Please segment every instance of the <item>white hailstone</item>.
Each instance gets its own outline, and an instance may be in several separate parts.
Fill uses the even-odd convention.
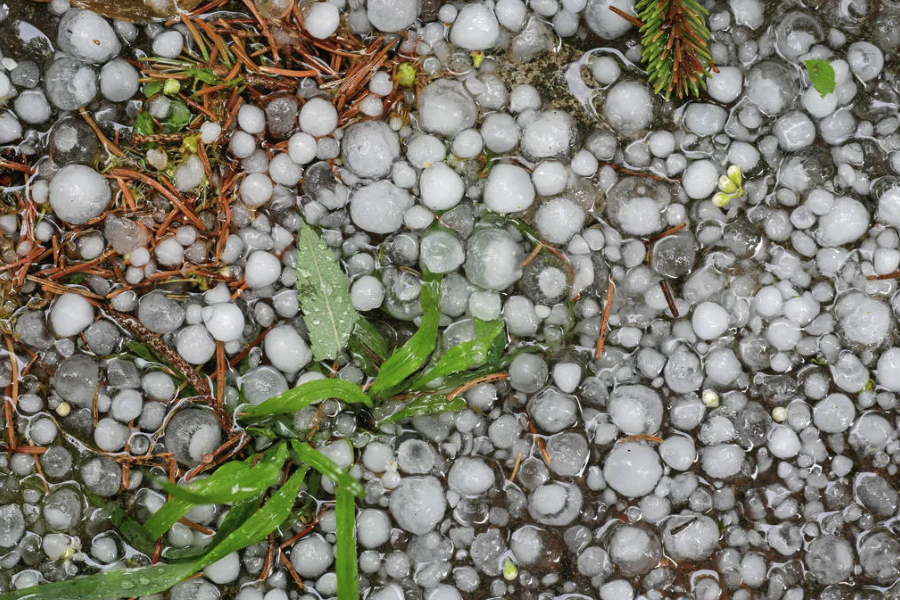
[[[96,63],[104,62],[118,55],[121,50],[121,45],[113,28],[106,19],[89,10],[71,9],[60,19],[57,40],[59,48],[68,54],[87,62]]]
[[[696,458],[696,449],[693,442],[689,437],[681,435],[674,435],[665,439],[659,446],[659,454],[663,461],[671,468],[680,471],[686,471],[692,466]]]
[[[192,154],[175,169],[174,178],[174,186],[180,191],[189,191],[198,187],[202,182],[205,175],[203,164],[197,155]]]
[[[863,81],[868,81],[878,77],[884,66],[884,57],[882,51],[875,45],[861,40],[850,45],[847,52],[847,61],[853,73]]]
[[[473,158],[479,155],[483,148],[483,140],[481,134],[476,129],[466,129],[457,134],[452,143],[451,147],[452,153],[461,158]]]
[[[785,459],[793,458],[799,454],[801,447],[801,442],[795,431],[786,425],[776,425],[770,430],[768,435],[767,446],[772,455],[778,458]]]
[[[366,0],[366,16],[370,24],[380,31],[390,33],[402,31],[410,27],[418,17],[421,9],[421,3],[417,0]]]
[[[201,325],[193,324],[181,329],[176,336],[175,346],[178,353],[188,364],[199,365],[204,364],[214,356],[216,348],[216,344],[214,339],[210,335],[205,327]]]
[[[798,326],[786,318],[779,318],[770,322],[765,335],[767,341],[778,351],[785,351],[792,350],[800,339],[802,334]]]
[[[325,2],[315,2],[307,6],[304,12],[304,25],[308,33],[313,37],[319,39],[325,39],[334,34],[340,23],[340,12],[337,6],[327,1]]]
[[[369,311],[379,308],[383,302],[385,293],[383,285],[379,279],[370,275],[365,275],[353,282],[350,291],[351,301],[354,308],[359,311]]]
[[[866,233],[869,223],[869,214],[865,206],[859,201],[849,197],[839,197],[834,200],[832,210],[818,219],[818,227],[815,233],[816,239],[820,246],[831,247],[842,246],[856,241]]]
[[[627,580],[621,579],[616,579],[605,583],[601,586],[599,591],[601,600],[632,600],[634,597],[634,590],[632,586]]]
[[[877,362],[876,375],[876,381],[882,387],[891,392],[900,392],[900,348],[892,347],[881,354]]]
[[[773,286],[764,286],[758,290],[753,300],[753,306],[757,314],[765,318],[770,318],[782,314],[784,301],[783,296],[777,287]]]
[[[238,306],[230,302],[221,302],[202,308],[202,319],[207,329],[216,340],[226,342],[239,340],[242,335],[245,323],[244,314]]]
[[[452,137],[464,129],[471,128],[475,123],[478,112],[474,101],[461,82],[442,78],[434,81],[426,86],[419,95],[419,125],[426,131]]]
[[[473,2],[464,4],[459,11],[450,31],[450,40],[455,46],[468,50],[485,50],[493,47],[498,43],[500,33],[499,24],[492,8],[482,3]]]
[[[57,172],[50,182],[49,189],[49,201],[52,208],[57,217],[71,224],[82,225],[103,213],[111,198],[111,190],[105,178],[90,167],[82,165],[72,164],[64,167]]]
[[[495,479],[495,473],[482,459],[469,457],[461,457],[455,460],[447,476],[448,487],[461,495],[470,497],[482,495],[493,487]]]
[[[390,540],[390,535],[392,526],[388,514],[382,510],[367,509],[359,511],[357,518],[357,541],[365,548],[372,549],[376,549],[385,544]]]
[[[180,244],[173,237],[169,237],[160,242],[156,247],[154,251],[158,262],[162,265],[168,267],[177,267],[182,265],[184,260],[184,247]]]
[[[686,130],[701,137],[706,137],[714,135],[722,131],[728,116],[728,112],[723,108],[713,104],[707,103],[696,102],[688,105],[685,109],[683,115],[683,122]]]
[[[712,161],[704,159],[692,162],[686,169],[682,178],[682,183],[685,193],[692,199],[704,199],[708,198],[712,195],[716,188],[719,177],[719,170]]]
[[[608,92],[604,105],[604,112],[612,128],[622,135],[630,136],[648,127],[654,118],[653,101],[648,86],[644,83],[632,80],[626,80],[615,84]]]
[[[561,163],[557,161],[545,161],[538,164],[534,169],[531,176],[534,186],[538,194],[544,196],[550,196],[558,194],[565,190],[568,183],[569,175],[567,168]]]
[[[580,150],[575,155],[572,160],[570,165],[573,173],[582,177],[591,177],[596,173],[599,166],[599,162],[595,156],[588,150]]]
[[[394,85],[390,74],[386,71],[378,71],[371,78],[368,85],[369,91],[378,96],[383,97],[388,95],[393,91]]]
[[[533,203],[535,196],[535,191],[528,172],[519,166],[507,164],[497,164],[490,171],[484,191],[484,202],[491,211],[503,214],[518,212],[525,210]]]
[[[814,142],[816,134],[816,127],[806,114],[800,111],[792,111],[780,117],[775,124],[774,131],[781,147],[783,149],[789,152],[793,152],[811,145]]]
[[[210,121],[205,121],[200,128],[200,138],[202,143],[207,144],[211,144],[217,141],[222,131],[222,127],[217,123]]]
[[[304,165],[309,163],[316,157],[317,149],[316,139],[307,133],[297,132],[290,137],[288,141],[288,152],[292,160],[299,165]]]
[[[801,100],[804,108],[813,117],[821,119],[833,113],[836,109],[838,105],[838,94],[832,93],[821,95],[813,86],[809,86],[804,92]]]
[[[103,451],[110,452],[118,452],[124,448],[128,439],[129,429],[123,424],[118,422],[111,418],[103,418],[97,424],[94,430],[94,440],[98,448]]]
[[[509,152],[517,146],[520,136],[520,129],[513,117],[507,113],[501,112],[497,112],[489,115],[484,119],[481,129],[481,134],[484,144],[489,150],[495,154],[504,154]]]
[[[614,7],[630,15],[635,15],[635,0],[589,0],[584,10],[585,22],[594,34],[604,40],[610,40],[618,38],[633,28],[631,22],[622,18],[613,12],[609,7]]]
[[[601,85],[609,85],[617,81],[621,74],[621,68],[616,58],[609,55],[602,55],[595,58],[591,64],[591,73],[594,79]]]
[[[713,72],[707,84],[707,91],[710,97],[719,102],[725,104],[729,104],[737,99],[740,95],[743,89],[743,74],[740,68],[729,66],[719,66],[717,72]]]
[[[761,0],[730,0],[729,4],[737,24],[752,29],[756,29],[762,26],[764,22],[764,8]]]
[[[314,97],[307,101],[301,109],[299,115],[299,124],[302,131],[316,138],[329,135],[333,132],[337,125],[338,121],[338,116],[337,111],[331,102],[321,97]]]
[[[240,573],[240,556],[238,552],[232,552],[219,560],[206,567],[203,572],[205,577],[214,583],[220,585],[230,583],[236,580]]]
[[[438,137],[431,135],[418,135],[408,142],[406,152],[406,159],[414,166],[418,168],[427,168],[433,163],[443,161],[446,155],[446,149],[444,144]]]
[[[16,114],[21,121],[28,124],[37,125],[43,123],[49,119],[52,113],[51,107],[42,91],[38,90],[26,90],[19,95],[14,101],[14,109]]]
[[[550,110],[542,112],[525,126],[520,147],[525,155],[531,160],[537,161],[548,158],[559,158],[568,155],[576,132],[574,122],[568,113],[558,110]]]
[[[288,153],[281,153],[274,156],[269,165],[268,173],[274,183],[288,187],[294,187],[299,181],[303,171],[302,167],[291,159]]]
[[[419,180],[419,187],[422,203],[430,209],[436,211],[442,211],[456,206],[462,199],[465,189],[464,180],[450,167],[442,162],[437,162],[425,169],[422,173]]]
[[[555,364],[552,373],[553,379],[556,386],[565,393],[573,393],[580,383],[582,375],[582,366],[575,362],[560,362]]]
[[[101,69],[99,78],[101,94],[107,99],[114,102],[123,102],[133,97],[139,91],[139,73],[133,66],[123,59],[115,59],[106,63]]]
[[[256,141],[253,136],[243,131],[236,131],[232,136],[229,143],[229,147],[232,153],[236,158],[243,159],[252,155],[257,148]]]
[[[585,213],[583,209],[566,197],[557,197],[542,203],[535,213],[533,221],[535,227],[544,239],[553,244],[566,244],[583,227],[585,219]]]
[[[50,322],[57,337],[68,337],[76,335],[92,324],[94,319],[94,308],[83,296],[73,293],[66,293],[56,299],[50,312]]]
[[[540,94],[534,86],[527,84],[521,84],[512,89],[509,96],[509,108],[512,113],[517,114],[521,113],[527,110],[540,110],[542,103]]]
[[[406,190],[413,188],[417,181],[418,176],[416,170],[407,161],[399,161],[392,166],[391,173],[391,180],[396,186]]]
[[[454,6],[450,4],[444,4],[440,9],[438,13],[438,17],[440,21],[446,24],[451,24],[456,18],[458,14],[458,9]]]
[[[160,57],[173,59],[178,57],[182,52],[184,45],[184,39],[181,33],[176,30],[170,29],[161,33],[154,38],[151,45],[153,54]]]
[[[247,206],[254,207],[258,207],[264,205],[271,199],[274,188],[271,180],[265,173],[250,173],[242,181],[240,187],[240,193],[241,199]]]
[[[603,474],[606,481],[615,491],[627,497],[638,497],[646,495],[653,491],[662,474],[662,468],[660,464],[659,457],[655,450],[645,445],[635,442],[626,442],[616,445],[609,453],[604,461]]]
[[[264,341],[265,355],[274,366],[281,371],[288,373],[297,372],[310,362],[312,355],[307,343],[291,325],[286,324],[275,327],[268,332]]]
[[[334,561],[334,551],[331,545],[319,534],[314,534],[301,539],[293,545],[290,558],[295,571],[301,577],[308,579],[316,579],[325,573]]]
[[[23,130],[20,123],[12,111],[6,111],[0,115],[0,144],[7,144],[21,138]]]
[[[650,137],[648,141],[648,146],[650,151],[655,157],[666,158],[674,151],[676,142],[673,134],[668,131],[655,131]]]
[[[398,136],[386,123],[379,121],[364,121],[355,123],[347,128],[341,142],[341,152],[345,165],[356,175],[363,178],[380,178],[388,175],[394,162],[400,156],[400,146]]]
[[[444,491],[439,480],[432,476],[418,476],[416,477],[404,477],[391,495],[389,505],[390,511],[396,523],[404,530],[417,535],[423,535],[433,530],[436,525],[443,519],[446,509],[446,501]]]
[[[247,104],[243,104],[238,111],[237,122],[240,128],[244,131],[253,135],[264,132],[266,121],[264,112],[260,107]]]
[[[833,393],[819,401],[813,408],[813,417],[815,426],[821,431],[827,433],[842,433],[850,428],[855,418],[856,410],[853,401],[845,395],[840,393]],[[900,366],[900,361],[895,360],[891,368],[895,370]]]
[[[369,117],[379,117],[383,112],[383,106],[382,99],[374,94],[369,94],[359,104],[359,109],[362,114]]]
[[[707,340],[712,340],[717,338],[724,334],[728,327],[729,321],[729,315],[727,310],[719,304],[712,302],[706,301],[697,305],[694,310],[691,323],[695,333],[700,339]]]
[[[497,0],[495,7],[495,14],[500,24],[509,31],[516,32],[520,31],[525,23],[528,12],[526,4],[521,0]]]
[[[143,400],[140,392],[133,389],[125,389],[116,394],[115,398],[113,399],[110,411],[111,416],[120,422],[127,423],[139,417],[143,408]]]
[[[399,230],[403,223],[403,215],[414,203],[412,196],[407,192],[388,181],[382,180],[358,189],[352,195],[350,201],[350,215],[354,224],[366,231],[379,234],[387,234]]]
[[[427,228],[433,222],[435,217],[433,213],[423,206],[419,205],[414,205],[405,212],[403,217],[404,225],[411,230],[418,231]]]
[[[270,253],[262,250],[258,250],[251,253],[247,258],[244,273],[245,280],[249,288],[259,288],[268,286],[273,284],[280,278],[282,270],[280,261],[277,257]]]

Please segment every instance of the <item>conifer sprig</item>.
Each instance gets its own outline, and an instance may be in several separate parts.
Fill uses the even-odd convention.
[[[640,30],[642,34],[642,61],[647,65],[648,79],[657,93],[663,92],[668,99],[673,92],[680,98],[689,95],[698,96],[700,89],[706,89],[706,81],[711,75],[711,71],[717,71],[709,50],[710,33],[705,21],[709,12],[695,0],[639,0],[635,9],[641,23]]]

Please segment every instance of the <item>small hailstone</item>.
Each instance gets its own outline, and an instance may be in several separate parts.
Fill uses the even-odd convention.
[[[569,176],[567,168],[561,163],[557,161],[544,161],[537,165],[534,169],[531,176],[534,186],[538,194],[545,196],[550,196],[558,194],[565,190]]]
[[[107,61],[119,54],[121,46],[113,28],[107,20],[91,10],[73,9],[66,12],[59,24],[57,42],[60,49],[68,54],[87,62],[100,63]]]
[[[200,138],[202,143],[209,144],[216,142],[221,134],[222,128],[220,124],[210,121],[202,123],[200,130]]]
[[[466,129],[457,134],[452,143],[451,150],[458,158],[473,158],[477,156],[481,153],[484,143],[481,135],[476,129]]]
[[[125,60],[115,59],[105,64],[101,70],[99,78],[101,92],[106,99],[115,102],[123,102],[133,97],[139,91],[139,72]]]
[[[68,337],[76,335],[88,327],[93,321],[95,312],[92,305],[81,295],[72,293],[67,293],[60,296],[54,303],[50,313],[50,321],[56,335],[60,337]]]
[[[775,422],[780,423],[784,422],[788,416],[788,412],[786,408],[781,406],[778,406],[772,409],[772,417]]]
[[[599,167],[599,163],[595,156],[590,152],[586,150],[581,150],[575,154],[571,162],[571,170],[577,175],[584,177],[590,177],[594,175]]]
[[[265,128],[265,113],[261,108],[252,105],[244,104],[239,109],[237,117],[237,122],[241,129],[249,134],[260,134]]]
[[[154,38],[152,44],[152,50],[154,54],[160,57],[173,59],[178,57],[182,52],[184,45],[184,39],[180,32],[171,29],[161,33]]]
[[[157,260],[161,265],[169,267],[178,267],[184,262],[184,249],[182,245],[177,242],[174,238],[171,237],[164,240],[157,245],[155,251]]]
[[[378,71],[371,77],[369,84],[369,91],[378,96],[382,96],[383,97],[389,95],[393,89],[394,84],[389,73],[385,71]]]
[[[176,350],[182,358],[190,364],[197,365],[203,364],[212,358],[215,353],[216,345],[214,340],[203,325],[188,325],[177,333],[175,344]]]
[[[269,175],[273,181],[277,184],[288,187],[292,187],[296,185],[300,179],[303,171],[302,167],[291,159],[288,153],[281,153],[274,156],[269,165]]]
[[[703,392],[702,396],[702,400],[704,405],[710,408],[715,408],[719,406],[719,397],[718,393],[710,389],[708,389]]]
[[[310,134],[302,132],[297,132],[291,136],[288,142],[288,152],[292,160],[299,165],[304,165],[310,162],[316,157],[317,149],[317,144],[315,139]]]
[[[242,159],[251,156],[256,149],[256,140],[249,134],[243,131],[237,131],[232,135],[229,146],[232,153],[236,158]]]
[[[136,267],[142,267],[147,264],[150,260],[150,253],[147,249],[143,247],[139,247],[132,252],[129,258],[129,262]]]
[[[315,97],[306,102],[300,111],[299,118],[299,124],[302,131],[314,137],[320,137],[329,135],[336,128],[338,121],[337,111],[330,101],[320,97]]]
[[[158,170],[164,170],[168,165],[168,156],[166,152],[158,148],[150,148],[146,154],[146,161],[154,168]]]
[[[615,82],[621,76],[621,69],[617,60],[613,56],[604,55],[595,58],[591,65],[591,73],[595,80],[602,85],[609,85]]]
[[[337,29],[340,22],[340,13],[338,7],[330,2],[315,2],[306,7],[304,13],[304,24],[309,34],[313,37],[319,39],[325,39],[334,34]]]
[[[64,167],[58,171],[49,184],[49,201],[54,213],[62,220],[75,225],[83,225],[103,213],[111,198],[111,190],[104,177],[88,166],[73,164]]]
[[[273,284],[280,278],[282,269],[280,260],[276,257],[268,252],[258,250],[251,253],[246,261],[245,272],[245,280],[249,288],[258,288],[267,286]]]
[[[383,111],[383,105],[381,99],[375,95],[367,95],[359,104],[359,109],[362,114],[369,117],[380,117]]]
[[[414,231],[422,230],[429,226],[434,220],[434,214],[423,206],[417,204],[408,209],[403,216],[404,225],[408,228]]]
[[[515,165],[505,164],[497,164],[491,170],[486,183],[484,193],[484,202],[489,209],[495,212],[503,214],[523,211],[532,205],[535,197],[535,189],[527,171]]]
[[[438,16],[441,21],[446,24],[452,24],[456,18],[458,14],[458,9],[451,4],[445,4],[439,9]]]
[[[271,199],[274,188],[271,179],[263,173],[251,173],[242,180],[240,187],[240,192],[241,200],[247,205],[253,207],[258,207],[264,205]]]
[[[330,160],[336,158],[340,152],[340,143],[332,137],[324,137],[317,140],[317,157],[321,160]]]
[[[423,204],[433,211],[447,210],[458,204],[463,196],[465,187],[462,178],[451,168],[444,163],[437,162],[425,169],[420,176],[419,187]]]
[[[479,3],[468,3],[461,6],[450,32],[450,40],[453,45],[466,50],[483,50],[494,47],[500,36],[499,24],[494,12],[488,5]]]
[[[373,310],[380,307],[384,299],[385,292],[382,284],[379,279],[370,275],[366,275],[354,281],[350,291],[352,306],[359,311],[366,311]]]
[[[273,328],[266,335],[264,342],[264,348],[267,357],[276,368],[284,372],[296,372],[303,368],[312,358],[311,352],[306,342],[292,326],[285,324]]]
[[[226,342],[240,340],[243,331],[245,322],[243,313],[238,306],[230,302],[223,302],[204,307],[202,311],[203,322],[210,333],[216,340]]]
[[[203,164],[195,154],[191,154],[183,163],[176,168],[174,176],[174,186],[180,191],[188,191],[197,188],[202,182],[205,175]]]

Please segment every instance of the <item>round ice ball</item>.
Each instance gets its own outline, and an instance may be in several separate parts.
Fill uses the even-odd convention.
[[[84,225],[104,212],[111,198],[111,190],[105,178],[93,169],[87,166],[74,164],[63,167],[53,178],[50,183],[50,203],[56,216],[70,224]]]

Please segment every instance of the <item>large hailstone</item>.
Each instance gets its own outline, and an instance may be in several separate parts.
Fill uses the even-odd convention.
[[[111,190],[105,178],[90,167],[74,164],[63,167],[52,179],[49,186],[49,200],[52,208],[57,217],[71,224],[78,225],[83,225],[103,213],[111,198]]]
[[[609,485],[617,492],[627,497],[638,497],[647,495],[653,491],[663,472],[658,455],[654,449],[636,442],[627,442],[618,445],[608,454],[604,463],[603,475]]]
[[[118,55],[121,50],[121,45],[113,28],[106,19],[91,11],[79,9],[69,9],[59,21],[57,42],[60,49],[70,55],[89,62],[98,63],[104,62]]]

